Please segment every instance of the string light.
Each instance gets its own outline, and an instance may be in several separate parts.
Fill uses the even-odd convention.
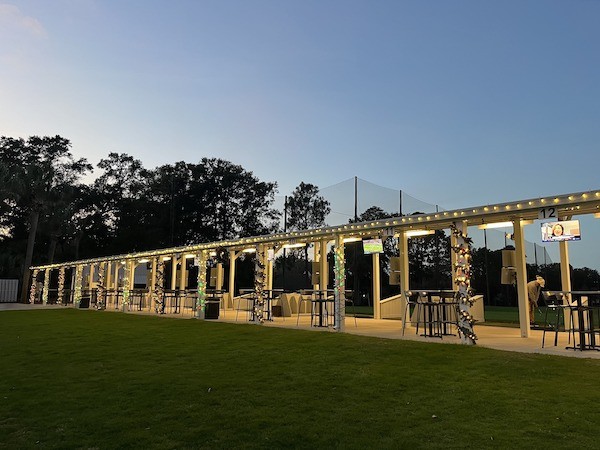
[[[470,309],[473,305],[472,294],[470,283],[472,273],[470,265],[472,238],[468,237],[462,230],[462,223],[460,229],[455,223],[451,223],[450,229],[456,241],[456,245],[452,246],[452,250],[457,254],[457,260],[454,265],[455,273],[455,278],[454,282],[457,288],[455,299],[458,304],[458,331],[463,343],[474,345],[476,344],[477,337],[473,330],[475,321],[473,317],[470,313]]]
[[[164,302],[164,275],[165,261],[161,257],[156,266],[156,275],[154,289],[152,293],[154,304],[156,314],[164,314],[165,307]]]
[[[130,308],[130,290],[131,264],[124,261],[124,275],[122,280],[123,286],[123,299],[122,303],[123,307],[123,311]]]
[[[265,257],[264,247],[260,245],[255,257],[255,281],[254,285],[255,291],[254,314],[254,321],[260,324],[264,324],[264,312],[265,302],[264,293],[266,280],[264,259]]]
[[[198,316],[203,318],[205,313],[206,301],[206,271],[207,253],[204,249],[200,254],[198,265],[197,284],[197,288],[198,294],[196,302],[196,311]]]
[[[78,308],[81,301],[82,295],[82,283],[83,269],[83,265],[77,265],[75,269],[75,282],[74,291],[75,289],[74,296],[74,307]]]
[[[345,315],[345,301],[344,297],[345,293],[345,258],[343,241],[343,237],[339,236],[339,241],[335,247],[334,252],[334,283],[335,292],[334,290],[336,308],[335,321],[339,330],[343,327],[342,322]]]
[[[34,304],[35,303],[35,299],[37,295],[37,279],[39,271],[38,269],[34,269],[32,273],[32,276],[30,293],[29,304]]]
[[[44,275],[44,281],[42,295],[42,302],[45,306],[46,305],[48,301],[49,288],[50,280],[50,269],[46,269]]]
[[[98,277],[97,292],[96,307],[98,310],[102,310],[106,308],[106,301],[105,294],[106,290],[104,285],[105,281],[105,274],[106,262],[101,262],[99,266]]]
[[[63,302],[64,291],[65,279],[65,268],[64,266],[59,269],[58,284],[58,293],[57,304],[62,304]]]

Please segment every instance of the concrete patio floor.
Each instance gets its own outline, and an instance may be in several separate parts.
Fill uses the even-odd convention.
[[[584,358],[600,359],[600,351],[592,350],[583,351],[570,349],[565,349],[568,345],[568,333],[559,332],[558,346],[554,346],[554,332],[546,332],[545,348],[541,347],[543,334],[543,330],[531,330],[530,338],[521,338],[519,328],[484,325],[475,326],[475,332],[478,336],[477,345],[483,347],[507,351]],[[389,339],[399,339],[423,342],[434,344],[451,344],[462,345],[458,336],[449,335],[442,338],[436,337],[424,337],[416,334],[416,328],[408,326],[403,336],[402,331],[402,324],[400,320],[380,320],[369,318],[356,318],[356,325],[353,316],[347,316],[345,333]],[[265,321],[264,326],[271,327],[311,330],[317,332],[337,332],[331,327],[311,327],[310,314],[301,314],[299,320],[297,316],[287,317],[274,317],[272,321]],[[13,310],[46,310],[66,308],[65,306],[11,303],[0,303],[0,311]],[[221,310],[219,319],[214,321],[229,323],[248,324],[248,319],[246,313],[241,311],[237,315],[235,310]],[[184,314],[165,314],[164,317],[183,318],[193,318],[189,312]],[[131,311],[126,314],[132,314],[155,315],[152,311]]]

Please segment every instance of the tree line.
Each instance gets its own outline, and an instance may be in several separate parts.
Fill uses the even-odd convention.
[[[96,165],[101,174],[91,182],[83,181],[93,173],[93,167],[86,159],[73,157],[71,141],[60,136],[17,138],[2,136],[0,142],[0,278],[21,278],[23,286],[28,286],[28,266],[44,264],[274,233],[281,230],[282,214],[273,207],[277,184],[260,180],[251,172],[236,164],[219,158],[203,158],[197,163],[178,162],[148,169],[137,159],[124,153],[110,153]],[[449,237],[441,230],[432,235],[409,240],[410,282],[412,288],[451,288]],[[323,226],[331,209],[329,202],[320,195],[317,186],[301,182],[287,199],[285,231],[309,229]],[[473,287],[499,303],[510,303],[510,293],[499,285],[500,276],[499,253],[483,249],[473,249]],[[372,272],[370,258],[364,257],[361,246],[348,244],[346,252],[347,284],[357,293],[356,298],[368,297]],[[287,286],[290,282],[293,288],[310,287],[310,268],[307,248],[288,253],[276,263],[276,272],[288,273]],[[574,270],[574,288],[600,289],[598,271],[583,268]],[[376,220],[399,215],[373,205],[353,221]],[[394,239],[387,239],[381,260],[384,271],[389,271],[389,257],[397,255]],[[544,268],[550,286],[560,278],[555,267]],[[395,286],[390,286],[384,281],[381,288],[384,295],[394,293]],[[541,268],[528,266],[533,274]]]

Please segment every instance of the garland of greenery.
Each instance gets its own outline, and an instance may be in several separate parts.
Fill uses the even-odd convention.
[[[81,301],[82,295],[82,285],[83,269],[83,265],[77,265],[75,269],[74,304],[75,307],[78,308]]]
[[[65,277],[65,267],[61,267],[59,270],[58,283],[58,291],[57,304],[62,304],[63,302],[64,293]]]
[[[265,266],[264,262],[265,256],[264,248],[261,244],[257,250],[255,257],[255,276],[254,280],[255,296],[253,315],[254,323],[263,324],[265,319],[264,316],[265,301],[264,294],[266,278],[265,273]]]
[[[42,295],[42,302],[45,306],[46,305],[48,301],[49,290],[50,278],[50,269],[45,269],[44,276],[44,281]]]
[[[29,303],[34,305],[37,294],[37,279],[39,271],[38,269],[34,269],[32,273],[31,285],[30,292]]]
[[[129,261],[125,261],[124,274],[122,281],[123,285],[123,311],[130,309],[130,289],[131,265]]]
[[[154,289],[152,294],[153,296],[155,311],[158,314],[165,314],[164,307],[164,270],[165,264],[161,257],[158,262],[156,266],[156,273]]]
[[[197,285],[196,315],[197,317],[201,318],[205,318],[206,304],[206,272],[207,252],[208,251],[204,250],[199,254],[197,264],[198,264]]]
[[[98,310],[102,310],[106,308],[106,300],[105,296],[106,290],[104,285],[105,279],[105,274],[106,262],[101,262],[99,266],[98,273],[97,295],[96,306]]]
[[[471,273],[471,268],[470,264],[472,239],[463,232],[463,223],[453,223],[450,227],[452,233],[456,240],[456,245],[452,246],[452,250],[457,254],[457,259],[454,266],[455,272],[455,278],[454,282],[457,288],[455,299],[457,303],[458,317],[458,330],[461,341],[465,344],[472,345],[476,344],[477,337],[474,331],[474,319],[470,311],[473,304],[472,295],[472,291],[470,287]]]
[[[334,265],[335,309],[336,307],[335,318],[336,326],[339,331],[343,331],[343,327],[345,312],[345,251],[342,237],[340,236],[334,250]]]

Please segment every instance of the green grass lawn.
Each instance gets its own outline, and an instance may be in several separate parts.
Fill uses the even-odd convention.
[[[477,347],[376,339],[335,333],[283,329],[116,313],[68,309],[62,310],[0,312],[0,448],[176,448],[531,448],[596,448],[598,444],[600,361],[504,352]]]

